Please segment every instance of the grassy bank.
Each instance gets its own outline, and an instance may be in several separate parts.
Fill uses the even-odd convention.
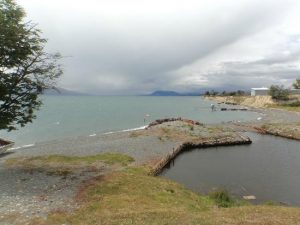
[[[10,166],[17,166],[15,165],[24,166],[32,166],[40,164],[40,165],[49,166],[56,164],[63,165],[83,165],[90,164],[98,162],[103,162],[110,165],[117,163],[119,163],[123,165],[126,165],[134,161],[133,158],[126,155],[114,153],[102,153],[104,154],[100,154],[91,156],[71,156],[57,155],[41,156],[26,158],[13,158],[6,160],[6,164]]]
[[[207,97],[208,99],[229,104],[234,104],[252,107],[261,108],[273,108],[285,110],[289,111],[293,111],[300,112],[300,100],[296,101],[295,98],[297,97],[293,97],[293,101],[289,101],[283,102],[285,101],[275,101],[270,97],[272,96],[210,96],[212,97]]]
[[[39,217],[30,220],[27,224],[42,225],[65,224],[79,225],[110,224],[135,224],[139,225],[148,224],[158,225],[163,224],[187,224],[218,225],[222,224],[239,225],[250,225],[273,224],[277,225],[296,224],[300,224],[300,208],[277,206],[273,204],[258,205],[254,205],[233,199],[225,190],[218,190],[208,195],[200,195],[173,181],[163,178],[149,175],[150,170],[147,166],[141,167],[132,167],[133,158],[120,154],[105,153],[100,155],[79,157],[80,156],[63,156],[59,155],[34,157],[28,158],[13,158],[6,161],[6,165],[13,168],[17,167],[23,169],[37,170],[44,173],[48,176],[54,171],[62,171],[66,170],[71,173],[75,170],[85,171],[87,169],[105,165],[111,169],[103,173],[96,173],[97,176],[84,183],[77,192],[75,199],[79,207],[70,212],[67,208],[62,208],[51,212],[46,219]],[[61,173],[55,173],[63,177],[67,174]]]
[[[247,225],[276,224],[280,225],[293,224],[300,224],[299,220],[300,216],[300,209],[277,206],[270,206],[264,205],[260,206],[244,205],[229,198],[226,193],[221,192],[207,196],[201,196],[187,189],[181,185],[163,178],[150,176],[148,174],[148,170],[144,168],[130,168],[126,167],[123,171],[115,172],[105,177],[99,177],[87,183],[79,192],[77,196],[77,201],[81,204],[80,208],[72,213],[67,213],[63,211],[54,212],[48,216],[48,220],[36,219],[30,223],[43,225],[52,224],[118,224],[201,224],[206,225],[229,224],[243,224]],[[226,208],[218,207],[224,205],[224,202],[229,204],[225,204]]]
[[[272,108],[282,109],[284,110],[291,111],[300,112],[300,103],[298,100],[297,102],[289,103],[280,103],[269,105],[267,105],[267,107]]]
[[[261,127],[264,132],[274,135],[276,135],[292,139],[300,140],[300,123],[295,122],[293,123],[273,123],[263,124]]]
[[[50,175],[56,175],[67,176],[73,173],[80,171],[98,171],[113,165],[126,166],[131,163],[135,160],[133,158],[126,155],[114,153],[106,153],[97,155],[89,156],[85,156],[81,157],[77,156],[52,155],[46,156],[28,157],[14,158],[8,159],[5,163],[7,167],[17,167],[27,171],[33,171],[44,172]]]

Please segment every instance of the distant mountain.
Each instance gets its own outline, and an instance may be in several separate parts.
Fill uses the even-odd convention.
[[[150,94],[149,96],[198,96],[201,94],[197,93],[180,93],[173,91],[169,91],[160,90],[156,91]]]
[[[54,89],[51,89],[45,90],[43,94],[46,95],[63,96],[74,96],[85,95],[89,95],[87,94],[78,92],[62,88],[58,88]]]
[[[176,92],[172,91],[165,91],[159,90],[157,91],[156,91],[150,94],[152,96],[180,96],[180,94]]]

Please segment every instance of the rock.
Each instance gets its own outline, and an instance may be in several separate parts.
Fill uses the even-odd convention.
[[[154,126],[164,123],[168,122],[177,121],[181,121],[194,125],[204,125],[200,123],[200,122],[188,119],[184,119],[180,117],[177,118],[170,118],[160,119],[156,120],[148,125],[148,128]]]

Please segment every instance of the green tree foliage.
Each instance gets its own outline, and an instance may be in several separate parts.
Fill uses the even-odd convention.
[[[270,87],[269,94],[273,99],[280,100],[288,100],[289,98],[289,91],[282,86],[274,85],[273,85]]]
[[[219,92],[212,90],[210,91],[206,91],[204,95],[207,96],[216,96],[220,93]]]
[[[300,79],[295,79],[297,80],[293,83],[293,87],[296,89],[300,89]]]
[[[240,90],[228,92],[224,91],[220,93],[216,92],[213,89],[210,93],[209,91],[205,92],[206,97],[207,96],[213,96],[217,95],[222,96],[244,96],[248,94],[244,91]]]
[[[44,47],[46,40],[41,37],[41,31],[37,29],[35,24],[23,22],[25,15],[25,11],[12,0],[0,0],[0,129],[12,130],[31,122],[35,117],[34,112],[40,107],[42,103],[39,96],[45,89],[53,87],[55,81],[62,73],[61,66],[57,63],[61,56],[58,54],[49,54],[44,51]]]

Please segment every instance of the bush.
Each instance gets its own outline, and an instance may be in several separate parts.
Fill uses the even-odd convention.
[[[300,89],[300,79],[295,79],[297,80],[293,83],[293,87],[296,89]]]
[[[273,85],[270,87],[269,94],[273,99],[280,100],[288,100],[289,98],[289,91],[282,86],[274,85]]]
[[[218,207],[222,207],[226,208],[234,206],[235,202],[235,201],[226,190],[222,189],[219,189],[215,191],[209,193],[209,197],[215,201],[218,206]]]

